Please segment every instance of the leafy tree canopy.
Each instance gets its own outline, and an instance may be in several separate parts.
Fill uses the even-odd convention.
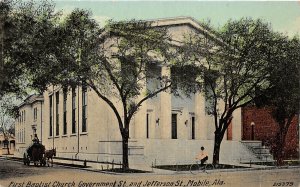
[[[40,69],[36,68],[41,61],[47,61],[52,57],[41,50],[40,49],[48,47],[50,42],[52,42],[51,38],[53,38],[53,29],[58,18],[58,13],[54,13],[54,6],[46,1],[5,1],[0,2],[1,13],[0,17],[1,21],[0,30],[1,49],[0,62],[1,60],[0,73],[1,77],[0,86],[0,95],[3,95],[7,93],[27,94],[29,87],[35,87],[35,81],[32,72],[36,71],[40,71]]]

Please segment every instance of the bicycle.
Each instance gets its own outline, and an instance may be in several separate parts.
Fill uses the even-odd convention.
[[[211,170],[215,169],[214,165],[211,163],[206,163],[206,161],[205,161],[203,166],[201,166],[201,162],[200,161],[196,161],[196,163],[192,164],[190,167],[190,171],[192,174],[196,174],[201,172],[205,172],[208,173],[207,170]]]

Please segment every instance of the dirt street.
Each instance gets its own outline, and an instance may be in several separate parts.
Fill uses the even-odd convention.
[[[300,168],[265,170],[237,171],[223,172],[215,171],[209,174],[203,173],[197,175],[193,175],[188,172],[183,172],[165,175],[153,173],[133,174],[111,174],[88,171],[54,165],[54,167],[43,167],[25,166],[20,162],[2,159],[0,159],[0,187],[100,187],[104,186],[119,187],[145,187],[168,186],[183,186],[181,187],[198,186],[247,187],[256,187],[260,186],[264,187],[273,186],[293,186],[298,187],[300,183]]]

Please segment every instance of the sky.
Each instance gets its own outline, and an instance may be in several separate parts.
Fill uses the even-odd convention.
[[[166,0],[162,1],[158,0],[148,1],[140,1],[136,0],[132,1],[118,0],[70,0],[54,0],[57,10],[62,10],[67,13],[76,8],[86,9],[91,11],[95,19],[102,25],[104,25],[106,20],[112,19],[117,21],[119,20],[144,19],[142,20],[161,18],[166,18],[182,16],[188,16],[200,21],[210,20],[211,24],[215,27],[219,27],[225,24],[230,19],[239,19],[243,17],[260,18],[271,24],[274,30],[292,36],[298,33],[300,34],[300,0],[296,1],[176,1]]]

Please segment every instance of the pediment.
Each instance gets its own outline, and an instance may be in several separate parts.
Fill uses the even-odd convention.
[[[212,31],[204,27],[201,23],[190,17],[177,17],[173,18],[166,18],[162,19],[150,20],[148,21],[152,21],[152,26],[155,27],[167,27],[169,32],[172,37],[173,40],[178,41],[183,41],[183,36],[192,33],[196,34],[200,34],[207,38],[216,42],[219,44],[223,43],[221,39],[215,35]]]

